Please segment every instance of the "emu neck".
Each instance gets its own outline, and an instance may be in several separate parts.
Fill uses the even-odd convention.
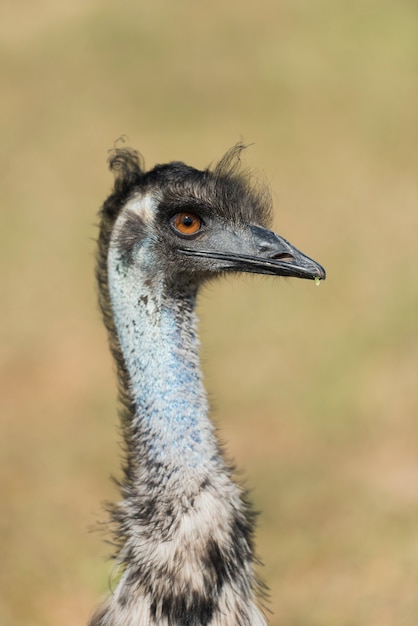
[[[115,247],[109,251],[108,280],[113,317],[123,361],[123,379],[127,373],[129,408],[123,424],[126,441],[125,477],[121,485],[122,500],[111,510],[119,546],[118,561],[123,565],[123,575],[114,593],[92,619],[90,626],[265,626],[265,622],[256,605],[252,546],[253,516],[242,496],[240,488],[231,480],[230,470],[222,458],[208,413],[207,401],[199,370],[198,345],[195,329],[195,291],[168,295],[163,281],[141,274],[138,269],[123,262]]]
[[[165,295],[163,284],[144,279],[135,272],[128,273],[120,263],[118,269],[110,276],[110,289],[115,322],[119,341],[129,377],[130,392],[135,408],[131,424],[133,440],[137,443],[142,465],[144,454],[150,467],[165,468],[166,477],[183,476],[184,472],[197,471],[201,473],[214,454],[213,429],[208,419],[208,407],[199,369],[198,344],[196,336],[195,293],[172,296]]]

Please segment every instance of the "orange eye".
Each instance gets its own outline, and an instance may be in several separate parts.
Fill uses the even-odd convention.
[[[172,223],[174,227],[180,234],[187,235],[192,235],[198,233],[201,228],[202,224],[202,220],[198,216],[193,213],[182,212],[177,214],[173,217]]]

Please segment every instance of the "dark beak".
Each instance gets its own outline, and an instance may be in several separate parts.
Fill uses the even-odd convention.
[[[324,280],[326,276],[325,269],[315,261],[302,253],[282,237],[267,229],[257,226],[249,226],[245,234],[230,236],[225,240],[225,232],[218,237],[218,246],[208,246],[209,249],[181,250],[185,254],[219,261],[219,271],[237,271],[271,275]],[[228,252],[220,252],[219,247],[229,250]],[[219,239],[223,239],[221,247]]]
[[[304,254],[282,237],[267,229],[256,226],[251,226],[250,229],[252,231],[257,252],[256,256],[243,257],[243,262],[248,266],[242,271],[246,271],[259,273],[310,279],[318,278],[322,280],[326,279],[326,273],[324,268],[315,261]]]

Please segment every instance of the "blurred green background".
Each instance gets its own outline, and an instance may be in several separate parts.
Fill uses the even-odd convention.
[[[111,566],[101,532],[89,532],[105,517],[100,503],[117,496],[109,475],[118,474],[119,458],[114,375],[97,306],[93,276],[97,211],[113,184],[106,166],[107,151],[122,134],[144,155],[147,166],[176,159],[204,168],[240,139],[254,144],[243,158],[273,189],[276,230],[326,267],[329,279],[317,289],[312,282],[242,277],[210,285],[200,298],[202,361],[216,419],[229,453],[245,472],[256,506],[260,511],[257,549],[265,565],[261,572],[271,588],[272,626],[415,626],[418,622],[418,292],[417,269],[418,197],[418,8],[415,0],[326,0],[190,1],[74,0],[70,2],[3,0],[0,19],[1,107],[1,352],[1,407],[0,623],[4,626],[68,626],[83,624],[108,588]]]

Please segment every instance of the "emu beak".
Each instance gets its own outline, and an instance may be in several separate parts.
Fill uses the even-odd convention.
[[[304,254],[282,237],[267,229],[257,226],[250,226],[249,228],[253,237],[253,242],[256,249],[256,255],[242,256],[240,264],[242,263],[241,270],[251,272],[309,279],[319,279],[324,280],[326,277],[326,270],[318,263]]]
[[[240,231],[218,230],[207,240],[204,248],[180,248],[180,252],[188,256],[199,257],[211,263],[208,267],[209,271],[219,272],[228,271],[253,273],[321,280],[326,278],[325,269],[315,261],[302,253],[282,237],[269,230],[262,227],[251,225]]]

